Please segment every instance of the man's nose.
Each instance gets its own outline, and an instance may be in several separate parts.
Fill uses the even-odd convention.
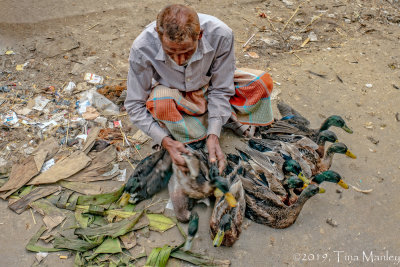
[[[179,65],[181,65],[185,62],[186,58],[185,60],[185,55],[183,54],[178,54],[174,55],[174,61]]]

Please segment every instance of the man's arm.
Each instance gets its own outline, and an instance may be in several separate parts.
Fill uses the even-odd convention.
[[[223,38],[217,50],[216,57],[211,68],[212,77],[208,97],[208,111],[209,115],[208,122],[208,136],[207,145],[209,153],[209,158],[211,162],[218,160],[218,162],[220,173],[225,168],[226,162],[224,155],[220,147],[218,138],[219,138],[222,126],[227,122],[231,115],[231,110],[229,101],[231,96],[233,96],[235,91],[233,82],[235,66],[234,47],[234,38],[232,33],[231,38]]]
[[[129,62],[130,64],[127,82],[127,97],[125,101],[125,106],[132,122],[136,126],[152,138],[157,144],[161,144],[163,138],[168,136],[168,132],[160,127],[146,108],[146,102],[151,91],[153,73],[153,69],[151,65],[147,65],[133,60],[134,56],[139,57],[138,53],[131,50]]]

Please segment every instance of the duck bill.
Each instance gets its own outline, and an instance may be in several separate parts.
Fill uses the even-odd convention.
[[[220,189],[216,188],[214,191],[214,195],[217,199],[222,197],[224,194]]]
[[[119,201],[119,205],[123,207],[127,205],[129,202],[129,200],[131,196],[129,193],[125,192],[124,192],[120,198]]]
[[[310,184],[310,180],[307,178],[305,176],[301,171],[298,175],[298,178],[302,180],[303,181],[305,185],[309,185]]]
[[[319,193],[324,193],[327,191],[323,188],[319,187]]]
[[[347,125],[345,125],[341,128],[344,130],[348,133],[352,134],[353,132],[352,128],[351,130]]]
[[[232,194],[233,193],[227,192],[229,193],[225,193],[225,199],[229,206],[232,207],[236,207],[237,203],[236,199],[235,198]]]
[[[337,184],[343,188],[346,189],[347,189],[350,187],[341,179]]]
[[[349,150],[347,150],[345,154],[347,156],[351,158],[356,159],[357,157]]]
[[[223,230],[219,229],[213,241],[213,246],[216,247],[220,247],[222,243],[224,236],[225,232]]]

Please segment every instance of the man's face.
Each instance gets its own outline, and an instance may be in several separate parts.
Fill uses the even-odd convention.
[[[197,48],[198,44],[198,40],[200,40],[202,35],[200,34],[197,40],[193,40],[192,38],[188,38],[181,42],[176,42],[172,41],[167,37],[164,34],[161,41],[164,52],[173,60],[174,60],[177,65],[182,66],[186,65],[195,52]]]

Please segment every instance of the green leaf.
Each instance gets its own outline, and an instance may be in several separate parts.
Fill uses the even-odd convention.
[[[38,241],[41,235],[45,232],[47,228],[43,225],[38,231],[30,240],[27,245],[26,248],[28,251],[37,252],[50,252],[61,251],[64,249],[51,248],[43,247],[35,245]]]
[[[104,236],[102,235],[110,236],[113,238],[123,235],[131,231],[139,220],[143,213],[144,212],[140,212],[130,217],[119,222],[109,224],[104,226],[88,228],[79,228],[75,230],[75,234],[79,235],[88,236]]]
[[[122,186],[119,190],[109,193],[100,194],[94,195],[87,195],[79,196],[77,203],[79,205],[91,205],[89,204],[96,205],[103,205],[110,204],[118,200],[121,196],[124,190],[124,186]]]
[[[170,246],[166,245],[165,245],[161,248],[154,248],[151,252],[146,263],[146,266],[159,267],[165,267],[168,261],[172,249]]]
[[[175,224],[173,220],[172,219],[161,214],[146,214],[146,215],[149,220],[150,224],[150,230],[162,232],[164,232],[169,229],[175,226]]]
[[[62,237],[55,237],[54,242],[54,247],[56,248],[60,248],[84,252],[93,248],[94,248],[103,242],[104,238],[100,238],[95,242],[89,242],[79,239],[73,239]]]
[[[186,261],[194,265],[210,267],[229,267],[230,265],[230,261],[228,260],[222,260],[214,259],[202,254],[194,253],[187,251],[187,252],[180,250],[176,250],[178,251],[172,252],[170,256],[178,259]]]
[[[120,247],[120,242],[118,238],[107,238],[94,252],[94,254],[109,253],[113,254],[122,252],[121,245]]]

